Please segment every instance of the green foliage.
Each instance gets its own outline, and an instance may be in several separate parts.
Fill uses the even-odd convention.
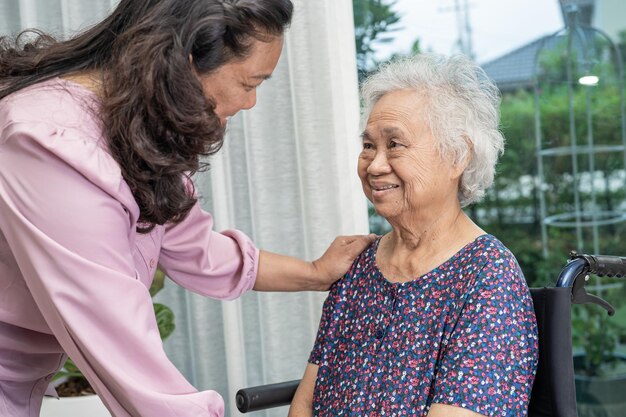
[[[393,40],[391,33],[399,29],[398,24],[401,17],[393,9],[397,0],[353,0],[353,11],[355,31],[357,66],[360,81],[370,71],[376,67],[377,63],[373,57],[376,43],[387,43]]]
[[[160,303],[153,303],[153,306],[161,339],[164,340],[170,336],[173,332],[175,330],[174,315],[173,311],[168,307]]]
[[[557,46],[555,50],[540,57],[541,67],[538,94],[541,134],[541,149],[559,151],[543,158],[547,215],[574,212],[574,190],[578,190],[578,197],[582,203],[582,210],[595,213],[617,211],[626,202],[624,187],[609,186],[613,183],[623,183],[624,157],[622,152],[595,152],[592,161],[585,147],[590,143],[594,146],[613,146],[622,144],[622,123],[620,109],[620,84],[611,61],[607,63],[594,62],[592,72],[600,75],[601,83],[593,87],[579,85],[573,76],[573,83],[567,84],[566,54]],[[581,253],[593,253],[597,250],[592,248],[593,230],[588,226],[581,226],[583,247],[579,247],[575,228],[547,227],[549,257],[544,259],[541,235],[541,213],[539,207],[538,181],[531,180],[537,175],[537,150],[535,134],[535,97],[532,91],[518,91],[504,95],[501,108],[502,131],[507,139],[507,149],[499,163],[495,183],[483,202],[474,207],[473,212],[483,214],[475,217],[481,226],[500,238],[512,251],[518,259],[530,286],[553,286],[570,250],[575,250]],[[606,311],[596,305],[575,305],[573,309],[573,344],[585,353],[577,371],[589,375],[600,375],[610,371],[615,361],[613,354],[620,344],[626,341],[626,320],[607,316]],[[599,240],[598,253],[609,255],[626,255],[626,225],[621,223],[598,226]],[[620,291],[599,289],[587,284],[589,293],[602,291],[600,295],[625,314],[626,287],[622,285]],[[588,186],[581,186],[582,179],[571,175],[575,161],[579,172],[589,176],[594,171],[593,183],[588,179]],[[569,69],[575,75],[583,70],[577,66],[578,59],[574,57]],[[601,42],[595,45],[596,50],[607,56],[607,45]],[[581,153],[575,157],[571,152],[574,136]],[[612,281],[603,278],[598,284]]]
[[[626,335],[626,328],[618,321],[607,315],[606,311],[595,305],[576,305],[572,310],[573,344],[584,348],[584,354],[579,371],[588,376],[602,376],[610,373],[614,365],[618,364],[618,358],[613,355],[619,343]]]
[[[371,233],[378,235],[384,235],[390,231],[391,227],[387,221],[383,218],[377,214],[372,203],[368,201],[369,228]]]
[[[151,297],[153,297],[159,292],[163,289],[165,280],[165,274],[161,269],[157,268],[150,287],[149,290]]]
[[[72,378],[84,378],[82,373],[70,358],[68,358],[65,363],[62,369],[56,373],[52,380],[52,382],[63,377]]]

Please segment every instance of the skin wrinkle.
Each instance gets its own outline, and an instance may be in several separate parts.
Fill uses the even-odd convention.
[[[413,90],[400,90],[384,95],[373,108],[362,136],[363,148],[360,156],[358,169],[364,192],[373,204],[377,212],[392,225],[393,231],[382,240],[379,247],[382,271],[390,279],[406,280],[426,273],[438,264],[442,246],[447,245],[457,238],[449,231],[463,227],[467,220],[460,207],[457,197],[459,182],[467,161],[456,165],[451,161],[442,157],[439,148],[439,144],[423,114],[428,102]],[[398,187],[379,193],[374,189],[394,184]]]
[[[400,227],[404,224],[414,225],[416,220],[429,211],[428,207],[440,201],[433,201],[432,195],[428,190],[435,190],[442,186],[456,187],[456,179],[452,178],[444,185],[442,175],[433,175],[437,173],[449,172],[448,177],[452,176],[450,165],[443,162],[437,151],[435,142],[426,125],[412,122],[412,115],[420,111],[419,105],[411,105],[412,99],[408,104],[396,102],[392,96],[403,95],[414,96],[410,93],[399,92],[390,94],[382,98],[371,114],[364,136],[364,146],[370,146],[374,149],[364,149],[360,156],[360,174],[366,196],[373,202],[379,214]],[[393,202],[383,201],[378,202],[373,196],[368,181],[378,179],[398,184],[400,192]],[[364,178],[363,166],[367,168],[367,178]],[[397,145],[391,149],[392,141]],[[385,107],[389,102],[389,110]]]

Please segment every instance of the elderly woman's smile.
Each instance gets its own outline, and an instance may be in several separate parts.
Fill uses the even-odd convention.
[[[362,183],[364,192],[379,214],[389,220],[399,215],[414,212],[418,207],[422,208],[434,204],[449,207],[451,202],[456,200],[459,176],[453,174],[453,167],[450,162],[442,160],[435,140],[424,119],[425,100],[415,90],[399,90],[387,94],[380,98],[370,113],[365,130],[362,135],[362,149],[358,163],[358,173]]]
[[[392,184],[379,184],[375,182],[371,182],[370,185],[372,189],[374,197],[375,196],[377,196],[384,195],[386,191],[388,191],[399,187],[398,185]]]

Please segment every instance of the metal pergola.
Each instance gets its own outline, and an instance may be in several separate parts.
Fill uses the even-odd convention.
[[[566,26],[552,35],[544,38],[535,56],[534,73],[535,127],[538,189],[541,218],[541,228],[544,258],[549,256],[551,232],[552,228],[573,230],[576,242],[569,242],[576,251],[601,253],[601,227],[613,225],[626,221],[626,211],[622,204],[610,208],[598,202],[599,193],[620,186],[626,188],[626,118],[624,108],[624,78],[620,51],[605,33],[597,29],[578,23],[578,6],[572,4],[565,6]],[[548,120],[542,113],[542,95],[546,89],[566,85],[568,118],[558,133],[552,133],[553,137],[546,137],[545,133],[555,120]],[[607,99],[606,94],[615,94],[619,103],[620,131],[611,136],[610,140],[596,133],[598,113],[597,100]],[[612,166],[613,178],[602,178],[602,167],[598,160],[607,160],[609,154],[614,162],[619,155],[619,167]],[[552,180],[570,184],[567,190],[559,189]]]

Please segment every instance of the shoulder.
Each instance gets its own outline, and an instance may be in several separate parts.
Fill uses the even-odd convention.
[[[491,276],[495,273],[512,273],[518,275],[522,275],[521,270],[514,255],[502,242],[492,235],[488,234],[483,234],[468,244],[451,259],[453,259],[452,266],[460,273],[464,275],[481,277]]]
[[[520,268],[513,253],[498,239],[492,235],[486,234],[477,238],[474,244],[474,254],[476,261],[482,263],[483,269],[498,268]]]
[[[99,104],[96,96],[77,84],[56,78],[29,86],[10,95],[0,100],[0,145],[20,134],[34,141],[51,150],[62,147],[68,142],[78,142],[84,148],[90,148],[89,144],[102,146],[102,126],[97,115]]]
[[[526,293],[528,289],[525,278],[517,260],[512,252],[498,239],[491,235],[484,235],[477,239],[476,246],[474,252],[475,260],[479,265],[478,281],[477,284],[486,287],[497,287],[501,289],[512,291],[517,294]]]
[[[358,279],[364,275],[370,274],[376,267],[376,253],[380,241],[380,237],[378,237],[356,257],[352,265],[343,279]]]
[[[345,290],[350,287],[367,285],[371,277],[375,273],[376,267],[376,252],[380,238],[379,237],[361,252],[355,259],[352,265],[343,277],[334,283],[331,287],[331,293],[337,293]]]
[[[0,129],[11,123],[45,123],[67,128],[93,128],[94,124],[99,125],[94,115],[97,109],[97,100],[95,95],[77,84],[57,78],[54,78],[25,88],[10,95],[0,101]]]
[[[59,169],[62,165],[90,181],[110,194],[117,195],[124,191],[125,187],[119,166],[109,153],[98,114],[98,100],[94,94],[76,84],[56,78],[27,87],[0,100],[0,152],[6,157],[27,159],[36,158],[54,162],[49,169]]]

